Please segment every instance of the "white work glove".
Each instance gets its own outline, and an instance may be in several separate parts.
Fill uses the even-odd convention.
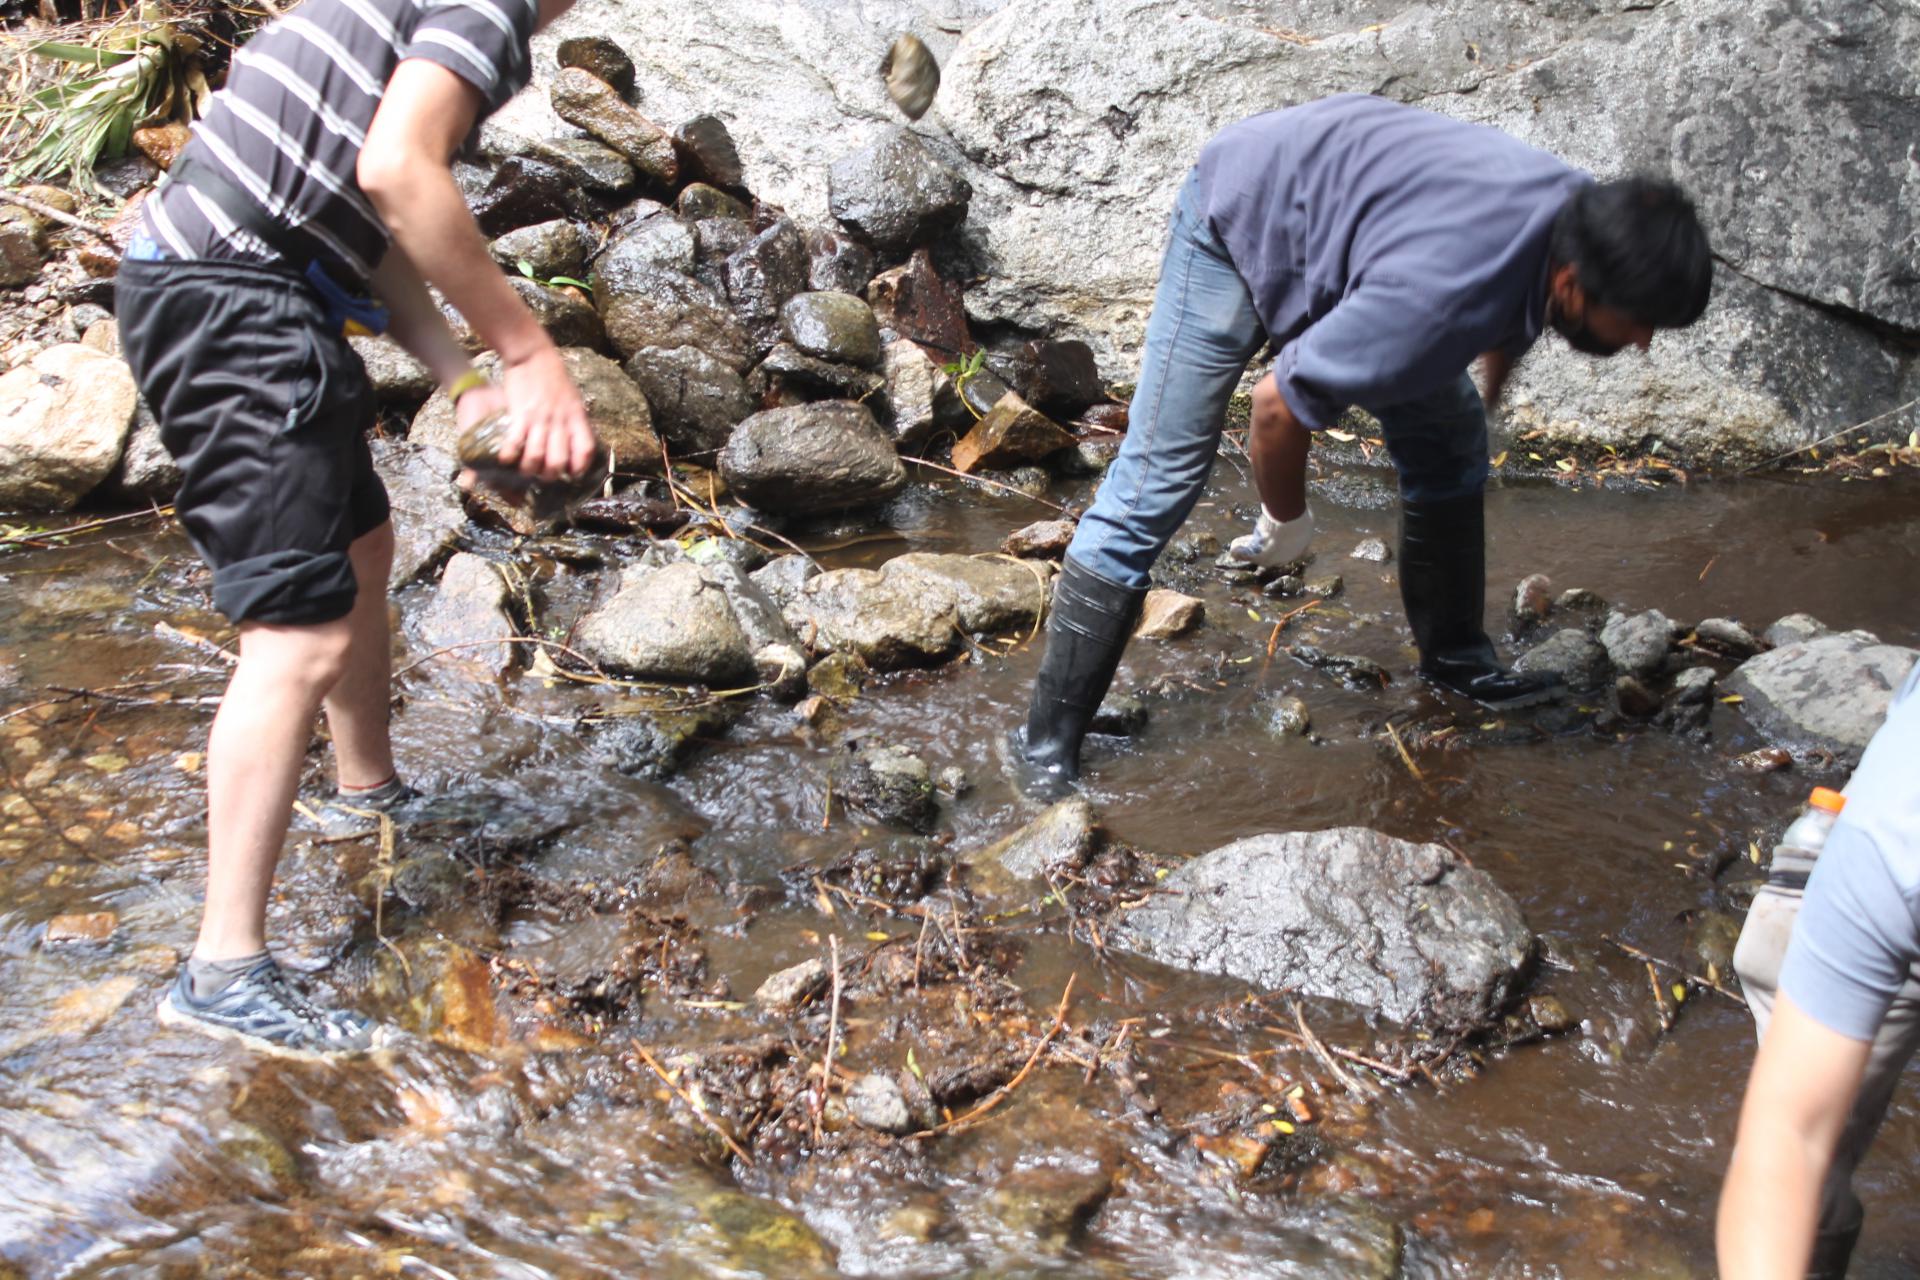
[[[1234,540],[1230,545],[1230,552],[1236,557],[1258,567],[1276,570],[1295,563],[1305,557],[1316,529],[1311,509],[1307,506],[1299,517],[1288,521],[1276,521],[1263,509],[1253,533]]]

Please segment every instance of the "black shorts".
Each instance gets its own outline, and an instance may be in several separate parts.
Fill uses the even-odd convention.
[[[365,434],[375,417],[375,397],[361,361],[337,330],[327,330],[322,304],[301,277],[287,269],[236,261],[129,260],[121,263],[115,293],[120,342],[140,388],[159,421],[163,442],[184,473],[175,508],[189,538],[213,570],[214,605],[232,621],[311,625],[343,618],[353,607],[357,584],[347,552],[351,542],[388,521],[388,494],[374,469]]]

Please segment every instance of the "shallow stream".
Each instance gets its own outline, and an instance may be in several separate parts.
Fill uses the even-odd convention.
[[[667,943],[627,914],[569,914],[524,891],[503,906],[476,884],[379,904],[379,849],[291,836],[274,907],[275,945],[330,998],[358,1003],[410,1030],[395,1049],[339,1069],[275,1062],[157,1027],[151,1009],[192,939],[203,872],[202,756],[222,663],[155,624],[224,636],[184,539],[139,522],[0,561],[0,1276],[1140,1276],[1709,1276],[1712,1212],[1752,1043],[1746,1010],[1700,987],[1676,1009],[1614,940],[1734,984],[1712,937],[1741,911],[1763,848],[1821,772],[1815,764],[1756,776],[1731,763],[1760,744],[1735,707],[1716,704],[1706,740],[1645,725],[1468,714],[1415,683],[1391,566],[1347,558],[1365,536],[1394,537],[1381,474],[1357,470],[1321,497],[1317,572],[1343,575],[1342,594],[1287,623],[1286,638],[1376,659],[1395,675],[1384,692],[1354,692],[1266,647],[1284,604],[1212,578],[1208,555],[1180,573],[1207,601],[1208,625],[1190,639],[1133,645],[1118,684],[1148,690],[1149,726],[1089,752],[1091,794],[1114,836],[1165,864],[1255,832],[1360,824],[1457,847],[1513,895],[1549,946],[1536,989],[1562,1000],[1580,1026],[1414,1082],[1346,1093],[1302,1053],[1285,1003],[1250,1002],[1239,983],[1175,973],[1105,949],[1045,899],[999,912],[967,937],[1011,978],[998,1002],[930,1005],[851,994],[834,1018],[845,1071],[938,1069],[951,1024],[1006,1026],[1018,1062],[1048,1028],[1072,975],[1059,1046],[1131,1044],[1132,1086],[1050,1052],[995,1109],[954,1133],[879,1143],[757,1148],[752,1166],[736,1163],[638,1057],[786,1031],[746,1001],[767,974],[811,956],[918,952],[928,923],[812,887],[813,874],[860,849],[903,861],[965,854],[1015,829],[1029,812],[997,772],[994,740],[1021,715],[1039,645],[985,645],[947,668],[876,679],[817,730],[763,700],[665,782],[631,779],[595,763],[573,722],[619,696],[521,674],[494,686],[437,659],[402,677],[398,748],[413,781],[441,793],[480,791],[562,828],[527,865],[535,880],[611,886],[685,842],[696,883],[649,908],[698,943],[704,966],[674,978]],[[1865,484],[1769,478],[1619,492],[1511,482],[1490,494],[1490,620],[1526,573],[1689,622],[1718,614],[1759,628],[1792,611],[1910,645],[1920,641],[1920,483],[1901,475]],[[860,737],[900,743],[970,779],[928,845],[862,825],[828,794],[829,761]],[[822,553],[834,565],[873,563],[907,550],[985,552],[1044,507],[939,484],[895,504],[886,536]],[[1862,1175],[1869,1220],[1855,1275],[1899,1277],[1920,1266],[1920,1117],[1905,1094]],[[610,953],[657,945],[652,975],[584,1022],[508,992],[518,973],[595,973]],[[1296,1084],[1307,1114],[1251,1180],[1204,1137],[1223,1110],[1286,1106]],[[1224,463],[1188,533],[1236,534],[1251,491]],[[1353,1010],[1305,1005],[1318,1036],[1364,1054],[1380,1033]],[[50,919],[90,911],[118,917],[106,943],[47,944]],[[1265,704],[1285,693],[1308,703],[1314,738],[1271,736]]]

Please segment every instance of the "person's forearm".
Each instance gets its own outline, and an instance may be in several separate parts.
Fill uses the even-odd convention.
[[[1513,367],[1513,357],[1504,350],[1494,349],[1482,355],[1482,398],[1487,410],[1492,411],[1500,404]]]
[[[473,327],[485,345],[498,352],[508,364],[518,364],[553,344],[487,252],[486,244],[447,167],[420,155],[382,165],[369,174],[363,159],[362,184],[392,233],[394,245]]]
[[[392,246],[372,278],[373,290],[389,310],[389,336],[424,364],[443,387],[451,384],[470,367],[469,357],[459,344],[416,267],[398,245]]]
[[[1760,1132],[1740,1134],[1718,1209],[1716,1237],[1720,1274],[1726,1280],[1802,1280],[1813,1248],[1826,1161],[1800,1134],[1770,1126]]]
[[[1250,428],[1249,454],[1257,488],[1268,516],[1280,522],[1295,520],[1306,508],[1306,465],[1312,435],[1300,424],[1269,378],[1264,379],[1255,390]]]

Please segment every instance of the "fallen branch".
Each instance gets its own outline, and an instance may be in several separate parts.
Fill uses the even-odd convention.
[[[1414,1075],[1414,1070],[1399,1068],[1340,1046],[1327,1044],[1322,1040],[1321,1045],[1328,1053],[1384,1075],[1400,1083],[1410,1083]],[[1300,1045],[1311,1047],[1307,1038],[1298,1032],[1276,1025],[1268,1025],[1266,1029]]]
[[[636,1039],[631,1042],[642,1060],[663,1083],[713,1132],[720,1138],[737,1159],[749,1166],[753,1164],[752,1158],[726,1130],[717,1123],[657,1062],[644,1046]]]
[[[1743,1008],[1747,1005],[1744,997],[1700,975],[1694,974],[1677,964],[1660,958],[1628,944],[1610,935],[1602,935],[1603,940],[1630,957],[1673,973],[1685,982],[1714,992]]]
[[[1048,507],[1063,514],[1067,514],[1067,508],[1051,501],[1025,492],[1011,485],[977,476],[914,457],[902,457],[902,461],[908,464],[928,468],[967,481],[1002,490]]]
[[[1318,598],[1304,605],[1289,611],[1276,620],[1266,648],[1266,657],[1271,660],[1275,652],[1278,639],[1284,627],[1294,618],[1319,606],[1323,601]]]
[[[1856,431],[1864,429],[1920,405],[1919,396],[1887,411],[1759,463],[1737,474],[1743,476],[1768,468],[1800,453],[1812,450]]]
[[[107,233],[96,226],[44,202],[8,190],[0,189],[0,199],[23,208],[41,217],[82,232],[93,237],[108,247],[117,255],[122,251]]]
[[[0,537],[0,546],[20,544],[39,544],[44,540],[66,537],[134,520],[170,516],[175,512],[172,504],[147,510],[91,520],[55,529],[41,530],[30,533],[21,533]]]
[[[1350,1093],[1366,1097],[1367,1091],[1350,1073],[1340,1066],[1324,1044],[1311,1030],[1297,1001],[1290,1001],[1291,1009],[1303,1041],[1306,1046]]]
[[[829,933],[832,973],[832,983],[829,1030],[820,1069],[820,1083],[813,1110],[814,1143],[817,1148],[821,1141],[822,1118],[831,1084],[834,1058],[838,1039],[838,1028],[842,991],[842,979],[838,933]]]
[[[1040,1057],[1065,1025],[1066,1012],[1077,974],[1071,974],[1066,984],[1052,1023],[1025,1063],[1013,1078],[987,1098],[963,1115],[933,1127],[908,1136],[917,1138],[955,1131],[991,1111],[1009,1096],[1028,1076]]]

